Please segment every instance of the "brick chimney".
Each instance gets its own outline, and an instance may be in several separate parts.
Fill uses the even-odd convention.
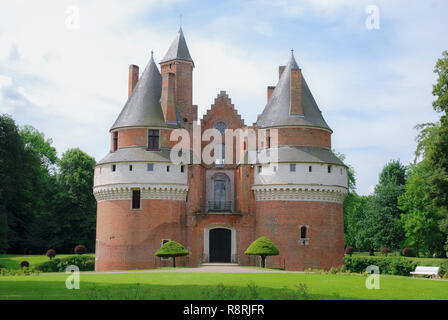
[[[291,69],[290,76],[290,115],[304,115],[303,109],[302,98],[302,76],[301,69]]]
[[[286,66],[279,66],[279,79],[280,79],[283,72]]]
[[[164,116],[166,122],[171,123],[176,123],[177,121],[176,113],[175,98],[175,79],[176,75],[173,73],[164,73],[162,77],[162,88],[161,103]]]
[[[268,86],[267,89],[267,101],[269,102],[271,96],[275,89],[275,86]]]
[[[130,65],[129,68],[129,74],[128,93],[128,98],[130,97],[138,81],[139,77],[139,67],[136,65]]]

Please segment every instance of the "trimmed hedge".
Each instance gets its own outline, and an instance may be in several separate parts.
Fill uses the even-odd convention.
[[[87,256],[79,256],[73,256],[65,258],[59,259],[60,258],[55,258],[47,262],[40,264],[36,269],[43,272],[65,272],[68,265],[77,265],[80,271],[94,271],[95,265],[95,257]]]
[[[367,266],[372,265],[378,266],[381,274],[397,275],[406,276],[410,276],[410,272],[415,271],[416,266],[423,266],[421,265],[439,267],[439,274],[442,278],[448,271],[448,261],[444,262],[437,262],[423,263],[408,258],[400,257],[375,257],[345,256],[345,264],[346,270],[350,270],[350,272],[361,273],[366,271]]]

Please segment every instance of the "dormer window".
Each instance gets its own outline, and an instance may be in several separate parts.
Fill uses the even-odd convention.
[[[148,150],[159,150],[159,130],[155,130],[152,129],[148,130]]]

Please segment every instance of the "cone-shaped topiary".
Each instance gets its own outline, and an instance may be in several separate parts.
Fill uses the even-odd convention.
[[[257,255],[261,256],[261,267],[265,268],[265,262],[266,256],[278,255],[279,254],[279,250],[278,249],[272,241],[266,237],[262,236],[254,241],[250,245],[245,252],[246,255]]]
[[[164,244],[155,254],[156,256],[161,257],[169,257],[173,258],[173,265],[174,269],[176,267],[175,258],[178,256],[182,256],[189,255],[190,253],[185,247],[177,242],[173,241],[169,241]]]

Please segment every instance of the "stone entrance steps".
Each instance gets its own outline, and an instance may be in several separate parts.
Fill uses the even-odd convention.
[[[239,264],[235,263],[203,263],[199,266],[204,267],[210,267],[214,266],[219,267],[239,267]]]

